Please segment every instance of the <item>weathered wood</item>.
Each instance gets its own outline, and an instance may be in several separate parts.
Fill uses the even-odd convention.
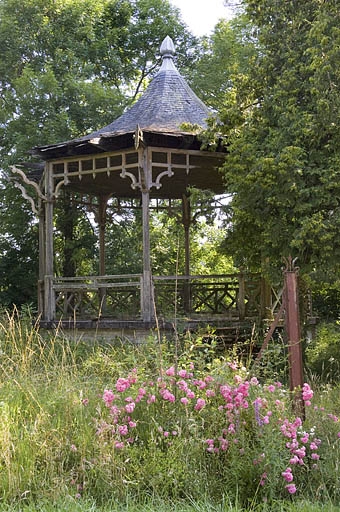
[[[154,317],[153,296],[152,292],[151,273],[150,242],[150,195],[151,173],[151,153],[149,153],[147,149],[142,149],[142,162],[141,175],[142,205],[142,220],[143,242],[143,273],[141,301],[142,313],[142,317],[145,322],[149,322]]]
[[[182,199],[182,221],[184,229],[184,235],[185,239],[184,243],[185,255],[185,275],[188,276],[190,275],[190,236],[191,214],[190,201],[189,197],[185,194],[183,194]],[[190,280],[188,279],[185,284],[184,291],[184,310],[188,312],[191,310],[191,301],[190,284]]]
[[[272,319],[273,315],[272,306],[272,293],[271,286],[267,279],[263,276],[261,279],[261,318],[264,319]]]
[[[54,185],[51,170],[51,164],[47,164],[45,170],[45,194],[46,198],[45,203],[45,264],[44,287],[44,320],[51,321],[55,319],[55,297],[53,287],[54,261],[53,238],[53,192]]]
[[[285,292],[284,298],[285,308],[285,318],[286,332],[288,343],[289,373],[290,377],[290,389],[293,394],[295,412],[303,418],[305,417],[304,403],[302,399],[303,375],[301,336],[299,309],[299,303],[297,277],[297,271],[294,267],[294,262],[289,261],[289,268],[284,272]]]
[[[239,316],[240,320],[244,320],[245,316],[246,309],[245,300],[245,277],[243,273],[238,274],[238,282],[239,288],[238,293],[237,304]]]

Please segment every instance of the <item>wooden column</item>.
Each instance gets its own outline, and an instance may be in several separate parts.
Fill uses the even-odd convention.
[[[190,278],[189,280],[190,272],[190,234],[191,216],[190,201],[189,197],[185,194],[183,194],[182,199],[182,220],[184,228],[185,242],[185,275],[189,277],[184,284],[184,309],[188,314],[191,310],[191,301]]]
[[[238,288],[239,286],[238,293],[237,303],[239,318],[239,320],[242,321],[245,319],[246,310],[245,297],[245,277],[243,272],[240,272],[238,276]]]
[[[49,322],[55,320],[55,297],[53,288],[54,266],[53,231],[53,213],[54,209],[53,202],[53,181],[51,164],[47,164],[45,171],[45,194],[46,198],[45,205],[45,260],[44,287],[44,320]]]
[[[272,307],[272,300],[271,285],[266,278],[262,276],[261,279],[261,293],[260,297],[261,313],[261,320],[272,320],[273,318]]]
[[[297,279],[297,270],[294,266],[294,262],[289,257],[287,268],[284,273],[284,286],[285,292],[284,296],[285,306],[285,319],[288,344],[289,372],[290,376],[290,389],[293,395],[294,412],[304,419],[305,415],[304,404],[302,398],[303,376],[302,350],[301,343],[301,335],[299,309],[299,303]]]
[[[43,205],[40,199],[39,210],[39,266],[38,289],[38,312],[39,316],[43,316],[44,312],[44,288],[45,264],[45,229],[46,231],[45,222],[45,213]]]
[[[109,195],[99,197],[98,215],[99,235],[99,275],[102,276],[106,275],[106,247],[105,243],[106,225],[106,216],[107,206]],[[98,315],[105,313],[106,309],[106,288],[99,288],[98,292],[99,294],[99,299],[100,309]]]
[[[142,152],[142,168],[140,169],[141,177],[142,205],[142,216],[143,238],[143,284],[141,292],[141,302],[142,318],[144,322],[150,322],[154,317],[153,293],[151,268],[150,245],[150,196],[151,174],[151,163],[147,148],[145,148],[141,150]]]

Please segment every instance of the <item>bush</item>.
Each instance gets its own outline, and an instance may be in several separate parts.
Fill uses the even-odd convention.
[[[309,372],[323,382],[335,382],[339,381],[340,375],[340,326],[338,322],[332,323],[323,323],[318,326],[315,338],[308,343],[306,350],[306,362]]]

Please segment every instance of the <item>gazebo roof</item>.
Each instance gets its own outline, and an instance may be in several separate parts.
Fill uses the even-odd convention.
[[[173,41],[167,36],[161,46],[160,51],[163,61],[160,69],[144,93],[136,103],[111,124],[89,135],[85,139],[118,132],[127,132],[134,131],[137,125],[142,129],[162,132],[183,133],[181,125],[185,123],[206,127],[206,120],[211,112],[202,101],[198,98],[178,71],[174,64],[173,59],[175,52]]]
[[[85,136],[68,141],[50,145],[34,147],[32,152],[44,160],[68,156],[92,153],[110,149],[115,150],[133,145],[133,137],[137,128],[144,132],[151,144],[172,147],[182,147],[199,149],[200,145],[196,137],[198,127],[205,128],[207,119],[213,112],[199,99],[176,68],[174,62],[175,47],[171,38],[167,35],[161,46],[162,64],[158,72],[140,98],[118,118],[108,125]],[[184,124],[193,126],[192,130],[183,129]]]

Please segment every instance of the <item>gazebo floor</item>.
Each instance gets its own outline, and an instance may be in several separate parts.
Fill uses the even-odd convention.
[[[89,341],[102,340],[107,342],[118,340],[135,343],[141,343],[151,337],[166,337],[171,339],[175,334],[198,333],[208,340],[214,337],[220,342],[231,346],[235,343],[249,341],[252,337],[255,328],[259,328],[259,320],[253,317],[242,320],[235,318],[217,318],[211,317],[209,318],[181,318],[174,320],[162,320],[147,322],[140,320],[127,320],[107,318],[93,319],[57,320],[53,322],[39,321],[40,328],[61,332],[68,338],[85,340]]]

